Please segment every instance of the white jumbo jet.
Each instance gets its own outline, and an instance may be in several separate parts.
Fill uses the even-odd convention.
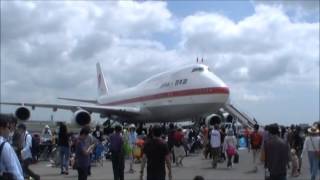
[[[211,71],[208,66],[201,64],[195,64],[187,66],[174,70],[155,75],[133,87],[122,91],[109,94],[108,87],[101,69],[100,63],[97,64],[98,98],[95,100],[90,100],[67,98],[59,98],[65,100],[81,102],[83,103],[78,105],[64,104],[23,103],[3,102],[0,104],[20,106],[15,110],[15,116],[21,120],[27,120],[30,116],[30,111],[27,107],[36,108],[34,107],[48,108],[52,108],[54,112],[58,109],[71,110],[74,114],[72,122],[82,126],[91,123],[91,113],[98,113],[102,117],[116,117],[119,121],[135,123],[162,122],[177,122],[189,118],[212,114],[216,112],[227,103],[229,96],[229,89],[224,82]]]

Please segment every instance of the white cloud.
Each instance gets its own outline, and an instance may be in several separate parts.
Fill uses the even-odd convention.
[[[132,1],[108,2],[1,2],[1,97],[6,100],[15,100],[51,102],[57,97],[62,96],[94,98],[96,94],[95,63],[100,61],[112,92],[134,85],[156,73],[186,64],[192,63],[197,56],[203,56],[207,64],[212,67],[215,72],[230,85],[233,98],[242,106],[265,115],[265,112],[258,108],[274,103],[280,98],[287,104],[289,97],[300,97],[303,90],[313,93],[319,91],[319,26],[319,22],[295,21],[280,6],[256,5],[254,14],[237,21],[216,12],[195,12],[177,21],[174,12],[169,11],[166,2],[136,2]],[[162,35],[170,35],[179,36],[177,41],[166,37],[175,49],[167,47],[162,41]],[[283,93],[291,90],[290,94]],[[320,106],[315,101],[315,106]]]
[[[166,3],[160,2],[145,2],[141,3],[132,1],[124,1],[126,2],[119,1],[113,6],[108,6],[114,3],[104,3],[101,5],[104,10],[102,16],[98,18],[96,24],[95,28],[100,30],[107,31],[126,37],[134,37],[149,36],[155,32],[162,32],[174,29],[174,24],[171,18],[172,16],[170,11],[166,7]]]
[[[199,13],[187,17],[182,21],[181,26],[183,37],[182,46],[185,52],[191,51],[195,53],[200,52],[206,56],[215,58],[211,64],[219,64],[216,68],[223,68],[224,74],[231,73],[231,77],[235,77],[234,81],[239,79],[250,81],[262,81],[275,79],[287,73],[296,74],[302,74],[307,72],[314,67],[314,63],[319,61],[319,52],[317,48],[319,47],[319,23],[306,23],[292,22],[285,13],[278,8],[261,5],[256,7],[254,14],[238,22],[238,23],[222,15],[213,13]],[[243,66],[247,69],[244,75]]]

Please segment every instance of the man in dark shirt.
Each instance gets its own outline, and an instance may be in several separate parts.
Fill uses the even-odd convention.
[[[289,147],[287,143],[282,139],[279,137],[280,133],[279,130],[279,126],[276,124],[270,125],[269,132],[271,135],[269,139],[266,143],[264,147],[265,153],[265,165],[268,170],[269,170],[270,174],[270,180],[286,180],[286,170],[290,155]]]
[[[122,127],[118,125],[115,128],[115,133],[111,135],[110,140],[110,145],[112,164],[114,176],[114,180],[124,180],[124,167],[125,169],[124,163],[125,165],[124,158],[123,143],[123,139],[121,135],[122,129]]]
[[[161,138],[161,127],[157,126],[155,126],[152,130],[153,134],[153,138],[147,141],[143,149],[143,154],[144,152],[143,158],[142,165],[141,163],[140,180],[144,179],[143,178],[143,173],[146,162],[147,164],[147,180],[165,180],[166,172],[165,168],[165,164],[167,165],[168,171],[169,180],[172,180],[171,166],[170,159],[170,155],[169,150],[167,145]]]
[[[86,143],[85,141],[90,131],[91,130],[87,127],[85,127],[81,129],[80,134],[76,147],[76,165],[78,172],[78,180],[87,180],[88,173],[88,169],[90,162],[89,156],[92,151],[94,147],[94,145],[92,145],[87,148]]]

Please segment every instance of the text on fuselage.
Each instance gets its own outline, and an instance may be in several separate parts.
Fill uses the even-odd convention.
[[[187,84],[188,80],[189,79],[180,79],[170,82],[166,82],[162,84],[161,84],[160,88],[166,88],[170,87],[183,85]]]

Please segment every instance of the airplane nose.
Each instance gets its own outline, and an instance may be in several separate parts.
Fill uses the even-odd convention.
[[[230,93],[230,91],[229,87],[225,86],[227,87],[223,87],[225,92],[225,93],[229,95]]]

